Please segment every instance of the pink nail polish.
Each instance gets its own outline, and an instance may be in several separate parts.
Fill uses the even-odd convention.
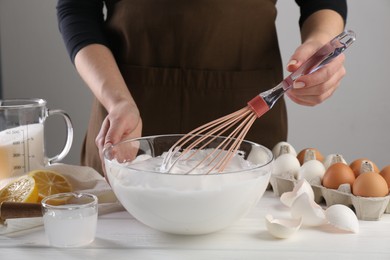
[[[294,65],[298,63],[297,60],[293,59],[294,60],[290,60],[287,66],[287,67],[291,65]]]
[[[305,83],[303,82],[294,82],[293,87],[293,88],[298,89],[305,87]]]

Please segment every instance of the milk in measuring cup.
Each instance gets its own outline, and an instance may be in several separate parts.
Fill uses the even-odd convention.
[[[0,179],[22,175],[27,172],[41,167],[45,165],[44,144],[44,124],[30,124],[4,130],[0,132]]]

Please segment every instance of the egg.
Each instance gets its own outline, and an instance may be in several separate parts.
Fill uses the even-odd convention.
[[[278,156],[274,162],[274,166],[272,174],[277,176],[281,176],[289,179],[294,178],[296,178],[298,172],[300,168],[300,164],[297,158],[291,154],[290,153],[286,153],[279,156]]]
[[[346,164],[347,164],[346,160],[344,158],[341,154],[330,154],[326,156],[323,163],[326,170],[329,166],[337,162],[342,162]]]
[[[302,166],[305,161],[305,155],[307,150],[313,150],[315,153],[315,159],[320,161],[323,162],[324,158],[324,157],[318,149],[314,148],[305,148],[298,153],[297,158]]]
[[[317,160],[309,160],[304,163],[300,168],[298,172],[298,179],[305,179],[311,184],[321,185],[322,179],[324,174],[326,170],[325,167],[322,162],[321,162]]]
[[[390,191],[390,165],[388,165],[386,166],[380,171],[380,175],[385,179],[388,185]]]
[[[379,173],[375,172],[364,172],[366,173],[362,173],[357,177],[352,186],[352,192],[355,196],[368,197],[383,197],[387,195],[389,191],[388,185],[385,179]]]
[[[284,141],[280,141],[282,142],[279,142],[273,147],[272,152],[274,156],[274,158],[277,158],[280,154],[281,156],[281,147],[283,150],[286,145],[288,148],[288,152],[295,156],[297,156],[297,154],[295,148],[289,143]]]
[[[354,173],[356,178],[360,173],[361,169],[361,167],[362,163],[367,162],[368,162],[372,163],[375,172],[379,172],[379,170],[376,164],[372,161],[367,158],[360,158],[355,160],[351,163],[350,162],[350,166]]]
[[[269,160],[269,156],[263,148],[259,146],[253,146],[247,158],[247,161],[249,161],[255,164],[265,164]]]
[[[340,185],[344,184],[348,184],[352,185],[355,181],[355,177],[354,173],[351,168],[347,165],[341,162],[340,162],[332,164],[327,170],[326,170],[322,180],[322,185],[327,188],[334,189],[338,189]]]

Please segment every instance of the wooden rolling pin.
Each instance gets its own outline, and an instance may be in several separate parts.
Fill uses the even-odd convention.
[[[40,203],[31,203],[11,202],[2,202],[0,205],[0,220],[4,220],[14,218],[21,218],[40,217],[43,215],[42,211],[42,207]]]

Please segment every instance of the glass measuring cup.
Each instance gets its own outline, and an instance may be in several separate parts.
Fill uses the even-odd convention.
[[[7,100],[0,100],[0,179],[22,175],[27,172],[61,160],[67,155],[71,147],[73,139],[73,129],[70,117],[63,110],[49,110],[46,106],[46,101],[42,99],[11,99]],[[59,115],[63,117],[66,124],[67,136],[65,144],[61,152],[53,157],[50,158],[46,157],[44,135],[44,123],[47,118],[53,115]]]

